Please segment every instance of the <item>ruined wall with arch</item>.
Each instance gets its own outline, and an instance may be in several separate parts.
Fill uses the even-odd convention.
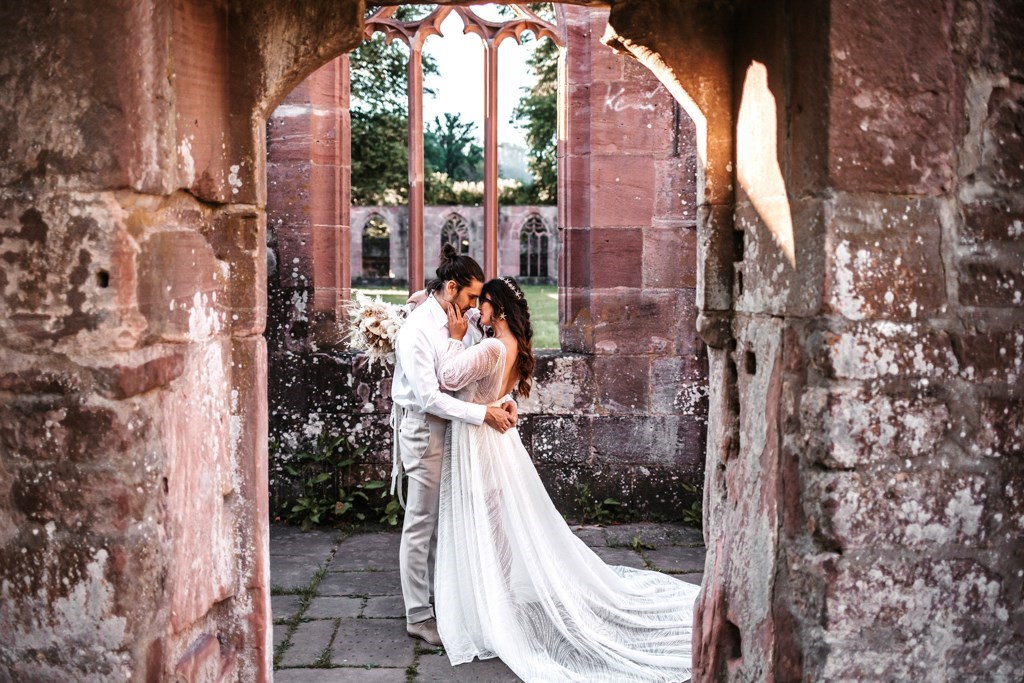
[[[698,330],[710,350],[706,508],[708,559],[698,613],[694,680],[987,678],[1013,681],[1024,658],[1022,413],[1021,148],[1024,12],[1018,2],[966,0],[956,3],[615,0],[604,40],[653,71],[693,120],[699,159],[696,226]],[[269,680],[270,658],[266,515],[265,176],[264,119],[303,78],[358,43],[361,4],[353,1],[212,3],[154,0],[130,5],[76,0],[61,4],[9,3],[0,8],[0,38],[8,49],[0,92],[0,259],[0,602],[0,671],[6,679]],[[591,260],[591,273],[562,273],[570,338],[583,349],[608,330],[588,328],[586,314],[600,298],[601,243],[587,242],[582,232],[563,243]],[[340,298],[335,291],[310,307],[328,327]],[[579,160],[569,176],[581,182],[589,160]]]
[[[598,43],[608,15],[607,9],[560,8],[567,41],[562,88],[566,115],[559,144],[562,168],[558,207],[504,206],[499,207],[499,273],[519,276],[521,228],[530,215],[539,215],[553,233],[547,256],[550,275],[564,269],[573,279],[560,285],[559,298],[578,306],[571,319],[562,319],[563,349],[539,351],[534,396],[522,401],[520,430],[561,510],[580,515],[580,499],[621,501],[623,513],[635,517],[672,517],[696,500],[682,485],[701,486],[707,390],[705,353],[696,332],[696,149],[693,126],[651,72]],[[312,446],[324,434],[346,435],[353,443],[370,445],[349,476],[385,480],[391,463],[390,372],[365,367],[365,361],[346,352],[344,340],[312,330],[309,303],[317,298],[317,273],[331,270],[330,258],[350,263],[361,260],[362,225],[373,214],[398,228],[390,246],[396,276],[407,271],[407,207],[352,207],[346,221],[350,250],[317,251],[313,238],[317,230],[331,229],[308,218],[325,202],[316,195],[334,188],[317,182],[314,165],[292,153],[295,148],[316,149],[320,139],[345,139],[344,127],[323,129],[316,107],[295,108],[326,76],[317,71],[277,108],[288,125],[278,124],[276,112],[268,124],[268,238],[279,269],[270,273],[270,428],[272,439],[286,450]],[[468,252],[482,262],[483,207],[428,206],[424,224],[424,273],[432,278],[444,225],[457,223],[468,241]],[[306,228],[298,242],[286,236],[297,207]],[[562,253],[565,234],[574,234],[574,253]],[[336,92],[340,108],[348,98]],[[322,70],[333,74],[334,62]]]

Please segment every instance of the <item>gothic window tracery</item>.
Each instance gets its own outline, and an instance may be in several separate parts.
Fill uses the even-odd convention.
[[[539,214],[533,213],[527,217],[520,231],[520,275],[526,277],[548,277],[548,259],[549,239],[550,235],[546,224]]]
[[[376,277],[385,278],[390,277],[390,227],[382,215],[374,213],[364,223],[362,234],[362,272],[364,277]]]
[[[454,245],[460,254],[469,254],[470,243],[468,236],[468,226],[464,218],[458,214],[453,213],[448,218],[443,225],[441,229],[440,242],[440,248],[443,248],[445,244],[450,244]]]

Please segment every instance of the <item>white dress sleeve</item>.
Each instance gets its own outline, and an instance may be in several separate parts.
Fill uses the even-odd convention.
[[[468,349],[458,340],[450,340],[440,365],[439,382],[442,389],[449,391],[456,391],[475,381],[480,380],[492,374],[500,360],[503,344],[495,339],[486,339]]]

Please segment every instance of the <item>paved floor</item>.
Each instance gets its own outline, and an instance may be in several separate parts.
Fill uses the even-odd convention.
[[[413,683],[437,681],[502,683],[520,680],[499,660],[477,661],[452,668],[441,648],[432,648],[406,635],[398,570],[398,532],[365,532],[313,531],[305,533],[296,528],[272,525],[271,531],[271,571],[276,683]],[[664,524],[631,524],[602,527],[595,526],[573,527],[577,534],[609,564],[649,568],[677,575],[684,581],[700,584],[705,552],[700,533],[688,527]]]

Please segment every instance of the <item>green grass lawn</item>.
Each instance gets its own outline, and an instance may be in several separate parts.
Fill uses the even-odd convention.
[[[534,335],[533,340],[534,349],[549,348],[558,348],[558,314],[557,285],[544,285],[542,286],[524,286],[523,291],[529,305]],[[358,291],[372,297],[379,295],[384,301],[397,304],[404,304],[408,295],[405,290],[397,289],[361,289],[353,291],[353,295]]]

